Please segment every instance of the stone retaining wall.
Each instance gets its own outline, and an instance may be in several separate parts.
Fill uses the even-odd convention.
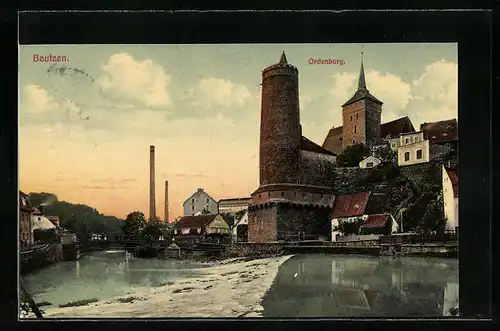
[[[283,252],[283,244],[275,242],[269,243],[235,243],[227,249],[227,255],[234,257],[249,257],[256,256],[277,255],[281,255]]]

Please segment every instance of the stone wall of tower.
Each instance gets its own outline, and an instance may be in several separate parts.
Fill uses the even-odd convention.
[[[288,64],[277,64],[264,69],[262,76],[261,119],[260,142],[260,186],[275,183],[297,183],[299,175],[299,159],[300,125],[298,88],[298,72],[296,68]]]
[[[366,144],[366,123],[365,100],[360,100],[343,107],[342,111],[343,117],[343,136],[342,145],[343,149],[349,146],[360,143]]]
[[[263,208],[250,208],[248,212],[248,242],[272,242],[277,240],[277,209],[276,205],[271,207]]]
[[[379,140],[380,136],[381,117],[382,105],[379,104],[370,100],[366,100],[366,127],[365,125],[366,131],[366,145],[370,146],[375,143]]]

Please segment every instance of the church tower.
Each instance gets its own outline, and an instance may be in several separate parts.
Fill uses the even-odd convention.
[[[380,128],[381,122],[382,102],[369,93],[366,84],[363,62],[363,53],[361,53],[361,66],[358,83],[358,88],[354,95],[347,102],[342,105],[343,125],[342,149],[355,144],[362,143],[370,147],[380,139]]]

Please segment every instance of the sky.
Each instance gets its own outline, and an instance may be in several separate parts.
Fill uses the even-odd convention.
[[[19,186],[23,192],[54,192],[60,200],[90,205],[105,214],[122,218],[136,210],[149,214],[149,145],[156,146],[156,214],[163,220],[165,181],[169,180],[169,206],[170,222],[182,213],[182,204],[198,188],[202,188],[214,198],[248,197],[259,186],[258,163],[261,71],[279,60],[283,50],[289,62],[299,69],[300,116],[304,136],[321,145],[332,126],[341,126],[341,105],[353,95],[357,87],[362,52],[368,90],[383,102],[381,121],[385,122],[408,115],[417,129],[421,123],[457,118],[458,82],[457,43],[440,44],[284,44],[156,45],[21,45],[19,55]],[[67,56],[68,61],[58,63],[34,62],[34,55]],[[343,64],[310,64],[310,59],[343,60]]]

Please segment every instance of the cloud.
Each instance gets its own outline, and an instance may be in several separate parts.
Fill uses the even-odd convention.
[[[171,80],[171,76],[166,73],[162,66],[154,64],[151,60],[137,61],[127,53],[114,54],[109,58],[108,63],[102,66],[102,70],[106,73],[99,77],[97,81],[102,89],[106,92],[115,93],[122,97],[126,97],[140,102],[150,107],[163,106],[167,106],[171,104],[171,100],[167,90],[167,88]]]
[[[37,114],[50,111],[56,111],[61,107],[49,94],[45,89],[38,85],[29,84],[22,89],[22,93],[20,102],[21,106],[25,111],[27,113],[33,114]]]
[[[209,78],[204,78],[192,89],[191,93],[193,100],[196,104],[203,104],[208,103],[217,106],[229,107],[230,106],[237,105],[241,106],[246,104],[250,100],[252,99],[252,95],[245,85],[241,84],[235,84],[229,80],[211,77]]]
[[[448,62],[442,60],[427,65],[423,74],[416,80],[412,84],[412,95],[414,95],[414,101],[409,107],[415,115],[413,116],[421,122],[425,122],[456,118],[458,114],[458,65],[453,62]]]
[[[383,102],[382,121],[385,122],[393,120],[408,114],[406,109],[409,102],[412,98],[411,91],[411,85],[401,79],[401,77],[388,73],[382,74],[378,71],[372,70],[367,72],[366,77],[367,87],[371,94]]]

